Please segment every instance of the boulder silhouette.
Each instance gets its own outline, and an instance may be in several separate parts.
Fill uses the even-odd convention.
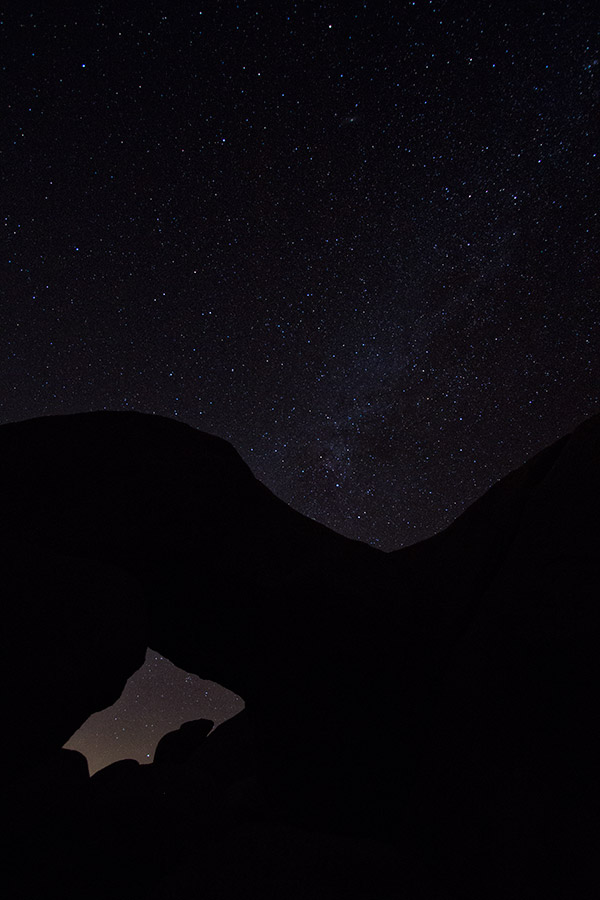
[[[175,764],[187,762],[203,743],[213,727],[214,723],[208,720],[200,719],[183,723],[176,731],[170,732],[163,736],[157,745],[154,755],[154,764]]]
[[[26,421],[0,427],[4,609],[8,663],[4,769],[29,784],[88,715],[113,703],[150,646],[189,672],[218,681],[245,698],[246,711],[199,741],[170,736],[173,753],[126,775],[136,800],[124,806],[118,782],[127,773],[102,774],[76,788],[78,816],[86,816],[83,796],[91,798],[89,828],[98,838],[85,847],[73,828],[65,830],[85,861],[104,848],[102,892],[111,889],[127,834],[138,833],[127,884],[186,891],[198,881],[182,856],[193,851],[195,833],[210,842],[210,831],[253,847],[254,835],[289,834],[334,834],[339,847],[366,840],[395,849],[401,886],[414,897],[560,897],[587,892],[597,834],[592,791],[597,752],[593,741],[598,632],[598,524],[600,416],[591,419],[500,481],[444,532],[413,547],[387,554],[340,536],[291,509],[257,481],[230,444],[177,422],[144,414],[99,412]],[[148,810],[157,802],[164,813],[165,829],[144,839]],[[109,823],[124,809],[117,845]],[[300,836],[285,843],[287,855],[307,841]],[[220,894],[234,896],[233,876],[228,875]],[[310,840],[314,860],[328,843]],[[35,807],[35,791],[24,791],[29,809]],[[267,863],[250,866],[256,880]],[[157,868],[159,847],[165,846],[164,863]]]

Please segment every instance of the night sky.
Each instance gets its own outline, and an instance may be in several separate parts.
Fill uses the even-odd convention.
[[[1,163],[4,227],[0,316],[0,422],[97,409],[132,409],[174,417],[230,440],[260,479],[293,507],[343,533],[387,550],[413,543],[445,527],[502,475],[597,411],[600,385],[600,303],[598,293],[598,107],[600,76],[599,20],[592,3],[404,2],[223,2],[146,3],[143,13],[115,4],[26,4],[2,19]],[[78,746],[103,763],[122,755],[147,759],[160,734],[197,715],[221,720],[240,707],[240,699],[180,672],[151,652],[148,665],[132,680],[119,707],[97,716]]]

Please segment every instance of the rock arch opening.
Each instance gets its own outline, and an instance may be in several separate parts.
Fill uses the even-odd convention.
[[[184,671],[153,649],[148,648],[143,666],[129,678],[120,697],[113,705],[90,716],[64,746],[68,749],[77,750],[86,756],[91,774],[120,759],[134,759],[143,764],[152,762],[157,744],[165,734],[178,728],[185,722],[196,719],[208,719],[218,726],[244,709],[244,700],[236,694],[217,684]]]

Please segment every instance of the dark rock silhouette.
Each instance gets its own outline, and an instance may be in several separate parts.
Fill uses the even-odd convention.
[[[204,888],[210,897],[237,897],[247,886],[280,896],[457,898],[586,896],[598,834],[592,790],[597,754],[592,742],[598,633],[598,524],[600,416],[590,420],[502,480],[444,532],[413,547],[387,555],[341,536],[293,511],[261,485],[229,444],[177,422],[135,413],[94,413],[26,421],[1,427],[2,554],[8,670],[3,758],[12,783],[8,801],[16,812],[14,896],[34,896],[40,884],[56,881],[65,896],[135,896],[186,896]],[[129,676],[142,664],[148,644],[186,670],[222,683],[246,699],[246,711],[208,734],[209,723],[190,723],[162,740],[152,766],[121,763],[89,777],[60,747],[90,714],[115,702]],[[227,862],[233,847],[244,864],[237,874]],[[37,876],[26,862],[33,851],[41,860]]]
[[[146,613],[140,586],[127,572],[101,560],[73,554],[58,552],[28,539],[28,518],[23,509],[21,522],[11,509],[9,484],[4,483],[1,495],[7,499],[2,542],[2,568],[5,602],[3,611],[5,634],[10,637],[8,650],[12,683],[6,694],[5,715],[11,731],[11,741],[2,749],[11,765],[20,768],[44,759],[46,754],[62,746],[91,713],[116,702],[131,674],[143,664],[147,643]],[[32,520],[43,512],[31,510]],[[10,479],[11,468],[3,474]]]
[[[110,789],[119,792],[135,778],[137,777],[140,764],[137,760],[129,758],[124,759],[120,759],[95,772],[91,779],[91,782],[95,789],[104,790]]]
[[[177,731],[170,732],[161,738],[154,753],[154,763],[162,764],[185,763],[197,751],[213,728],[214,723],[208,720],[201,719],[183,723]]]
[[[486,514],[485,502],[503,503],[504,516],[515,521],[501,558],[495,562],[489,582],[465,593],[464,621],[439,673],[416,805],[427,841],[436,848],[436,859],[451,884],[462,878],[466,866],[447,837],[458,829],[462,845],[472,858],[468,870],[472,893],[486,894],[491,881],[498,896],[538,896],[527,892],[528,876],[535,872],[538,892],[543,885],[549,896],[587,895],[597,877],[590,866],[592,848],[600,836],[593,774],[599,748],[590,714],[598,699],[599,573],[600,421],[598,417],[583,424],[572,436],[557,443],[498,486],[468,513],[476,520]],[[510,511],[507,501],[509,486],[513,494]]]

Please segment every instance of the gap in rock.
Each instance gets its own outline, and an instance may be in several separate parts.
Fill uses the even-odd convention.
[[[184,722],[196,719],[209,719],[218,725],[240,712],[245,707],[242,698],[222,686],[181,670],[166,658],[149,648],[144,665],[129,679],[119,700],[110,707],[93,714],[69,740],[64,747],[82,752],[88,759],[90,774],[120,759],[131,758],[147,764],[152,762],[156,745],[163,735],[178,728]]]

